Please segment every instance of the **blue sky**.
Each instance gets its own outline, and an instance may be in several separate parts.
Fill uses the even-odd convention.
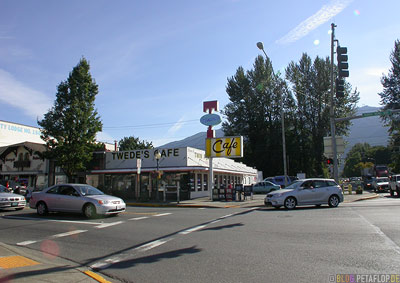
[[[301,1],[231,0],[204,0],[200,1],[180,0],[125,0],[106,1],[102,0],[0,0],[0,120],[35,126],[53,104],[57,85],[68,77],[69,73],[83,55],[90,62],[92,75],[99,87],[96,106],[103,122],[103,131],[98,138],[103,141],[110,142],[132,135],[159,145],[184,138],[207,129],[199,121],[202,115],[202,102],[208,100],[219,100],[221,109],[229,101],[225,89],[227,78],[233,76],[239,66],[250,69],[257,55],[261,54],[255,43],[262,41],[275,69],[283,71],[289,62],[299,60],[304,51],[314,58],[318,56],[325,57],[330,55],[330,26],[332,22],[336,24],[336,37],[342,45],[348,47],[350,76],[347,80],[360,91],[360,105],[379,106],[380,79],[383,73],[387,75],[390,65],[389,57],[396,39],[400,39],[400,0],[305,0]]]

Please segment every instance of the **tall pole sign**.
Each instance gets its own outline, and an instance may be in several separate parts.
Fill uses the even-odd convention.
[[[208,126],[207,133],[207,139],[210,139],[215,138],[215,132],[212,128],[212,127],[221,123],[221,119],[219,115],[217,114],[213,114],[213,111],[219,111],[219,105],[218,101],[214,100],[216,101],[207,101],[203,102],[203,112],[208,113],[201,118],[200,121],[202,124]],[[210,198],[212,201],[213,190],[214,186],[213,163],[213,158],[209,156],[209,171],[208,186],[210,194]]]

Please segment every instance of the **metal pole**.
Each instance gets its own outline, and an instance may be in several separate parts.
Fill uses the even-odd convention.
[[[287,171],[286,152],[286,148],[285,133],[284,114],[284,110],[283,105],[284,107],[283,100],[283,96],[282,89],[280,89],[280,94],[281,114],[281,118],[282,138],[282,146],[283,158],[284,176],[284,180],[285,188],[287,185]],[[257,47],[261,50],[262,50],[266,58],[267,61],[268,57],[265,51],[261,42],[259,42],[258,44],[257,42]],[[273,72],[275,79],[277,79],[277,77],[275,73]]]
[[[333,176],[336,182],[340,181],[339,180],[338,175],[338,162],[337,155],[335,126],[335,122],[334,101],[334,44],[335,40],[334,31],[336,26],[333,22],[331,25],[331,80],[331,86],[330,107],[330,115],[331,135],[332,139],[333,159]]]
[[[282,138],[283,156],[284,174],[284,180],[285,188],[288,184],[287,183],[287,168],[286,155],[286,151],[285,132],[284,116],[283,99],[283,95],[281,91],[281,120],[282,134]]]
[[[213,158],[211,157],[209,157],[209,178],[208,183],[210,194],[210,200],[213,200],[213,189],[214,185],[213,162]]]
[[[156,184],[156,200],[158,203],[159,199],[159,190],[158,186],[159,174],[159,160],[158,158],[156,159],[157,165],[157,169]]]

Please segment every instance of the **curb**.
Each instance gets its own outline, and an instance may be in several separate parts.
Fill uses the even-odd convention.
[[[63,262],[56,262],[46,259],[45,260],[42,256],[38,256],[38,251],[32,250],[29,249],[29,253],[26,253],[27,249],[10,245],[0,242],[0,258],[7,259],[12,257],[13,262],[10,263],[18,265],[9,269],[9,270],[13,270],[15,268],[29,268],[29,272],[33,272],[34,273],[39,271],[43,268],[53,267],[68,266],[69,272],[65,273],[65,280],[70,279],[76,279],[73,274],[82,274],[78,280],[82,280],[85,276],[94,280],[100,283],[112,283],[99,274],[89,270],[83,270],[88,268],[86,267],[77,265],[69,260],[64,258],[58,258],[58,260]],[[22,261],[22,263],[27,262],[35,262],[36,264],[19,265]],[[21,272],[24,271],[20,269],[17,271]],[[47,281],[46,277],[43,281]],[[0,270],[6,270],[1,268],[0,268]],[[21,251],[24,250],[25,252]]]
[[[353,202],[367,200],[377,198],[381,197],[380,196],[376,194],[376,195],[368,197],[366,197],[359,199],[353,201]]]
[[[375,195],[367,197],[365,197],[358,199],[347,201],[342,202],[344,203],[349,203],[361,201],[372,199],[378,198],[381,197],[377,194],[375,194]]]

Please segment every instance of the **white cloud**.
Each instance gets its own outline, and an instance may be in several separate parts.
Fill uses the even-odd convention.
[[[330,19],[338,14],[348,6],[353,0],[332,0],[330,4],[325,5],[317,12],[313,15],[308,18],[297,26],[287,34],[278,40],[277,39],[276,43],[281,44],[286,44],[294,42],[300,39],[305,36],[310,32],[315,29],[322,24],[330,20]]]
[[[183,122],[184,121],[185,121],[184,117],[186,116],[182,116],[168,131],[169,136],[170,135],[173,135],[182,128]]]
[[[107,133],[105,132],[98,132],[96,135],[96,140],[101,142],[114,143],[114,142],[116,139]]]
[[[0,70],[0,100],[4,103],[20,109],[24,111],[27,115],[32,117],[36,119],[40,117],[50,109],[52,105],[50,100],[45,94],[38,91],[32,89],[26,86],[22,83],[17,80],[9,73],[1,69]]]
[[[383,74],[388,69],[381,67],[369,67],[361,69],[352,69],[351,76],[348,81],[352,84],[353,88],[357,87],[357,89],[360,93],[360,105],[376,106],[380,106],[380,97],[378,93],[382,92],[383,88],[380,80]]]

